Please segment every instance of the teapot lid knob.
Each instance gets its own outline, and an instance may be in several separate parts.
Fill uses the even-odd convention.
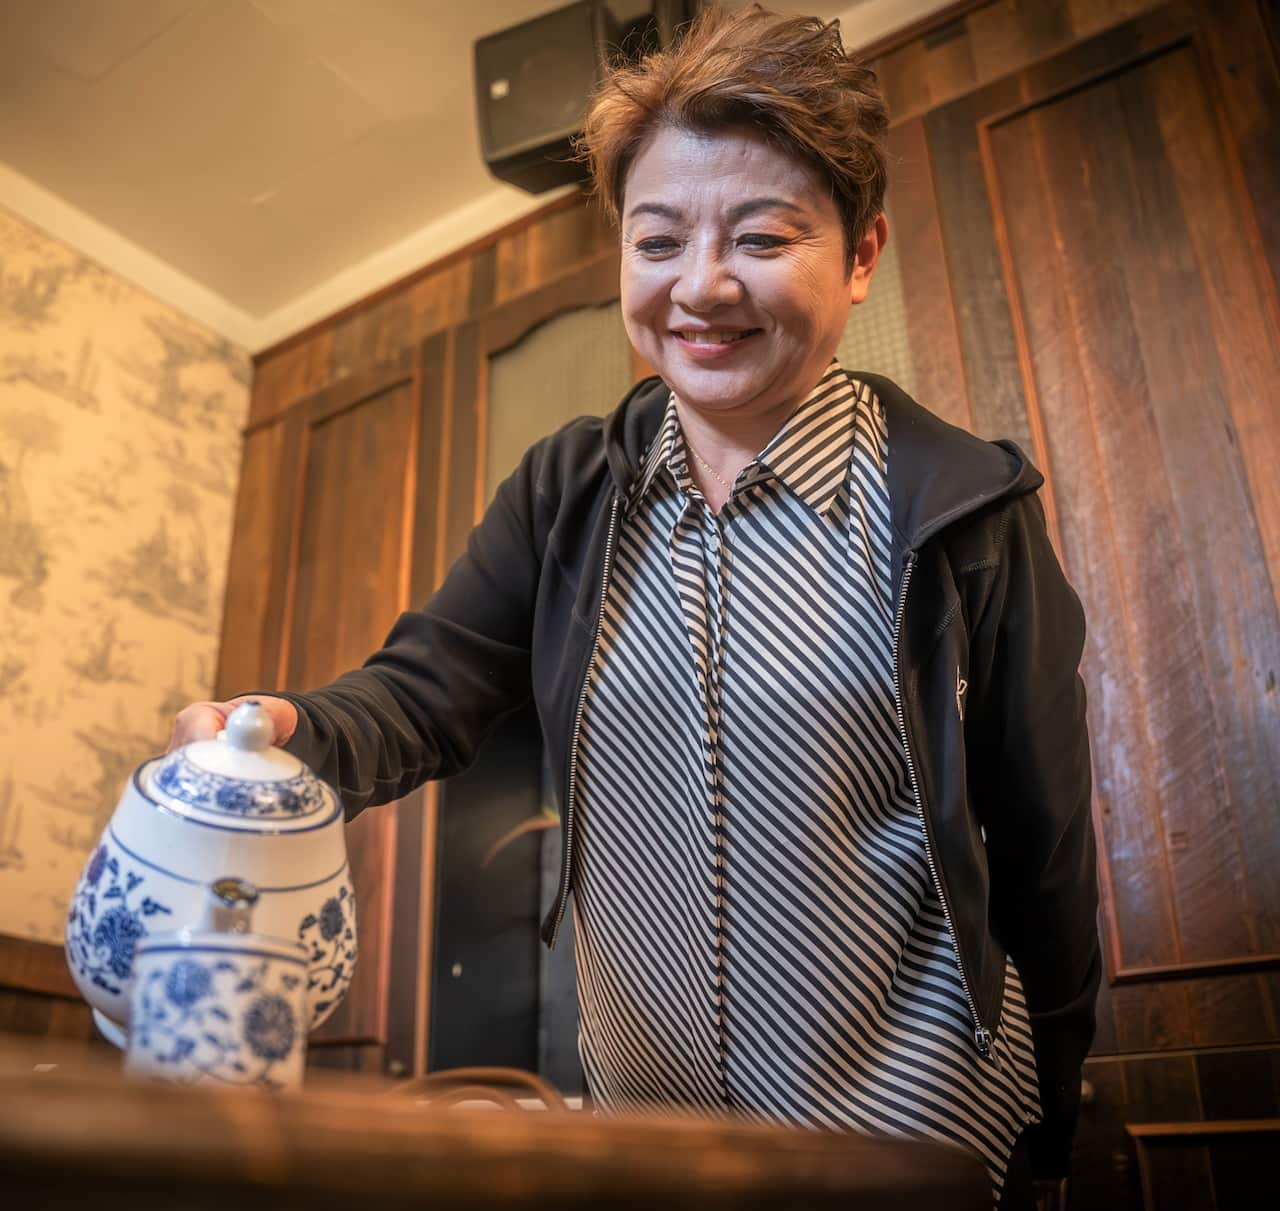
[[[260,752],[269,748],[274,737],[274,726],[270,715],[258,702],[250,700],[240,704],[228,716],[225,728],[226,740],[238,750]]]

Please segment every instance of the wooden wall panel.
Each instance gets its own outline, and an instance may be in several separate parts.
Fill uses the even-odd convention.
[[[1268,924],[1280,906],[1272,812],[1280,797],[1277,744],[1262,686],[1250,671],[1280,664],[1280,623],[1236,442],[1218,350],[1202,321],[1211,304],[1232,308],[1217,275],[1203,274],[1196,263],[1157,113],[1162,103],[1173,106],[1185,133],[1190,96],[1201,95],[1201,137],[1217,145],[1195,54],[1184,40],[1159,55],[991,125],[989,151],[999,218],[1008,226],[1007,270],[1026,330],[1035,395],[1043,410],[1056,482],[1091,489],[1074,507],[1060,489],[1067,566],[1078,571],[1090,616],[1104,628],[1091,647],[1089,676],[1100,744],[1095,745],[1105,855],[1120,867],[1110,871],[1114,975],[1122,975],[1171,952],[1184,965],[1275,952]],[[1223,985],[1208,1004],[1212,1019],[1266,1037],[1268,1009],[1247,984],[1232,998]],[[1133,960],[1130,945],[1153,958]]]
[[[543,210],[397,282],[328,319],[257,355],[250,407],[250,426],[278,417],[301,400],[350,375],[392,361],[417,348],[428,337],[477,316],[494,303],[507,301],[573,271],[616,241],[597,207],[581,193],[553,201]]]
[[[279,645],[294,515],[292,487],[298,472],[302,427],[296,420],[251,431],[245,436],[224,604],[223,629],[214,694],[220,700],[254,689],[275,688],[279,661]]]
[[[963,6],[955,19],[934,24],[918,36],[884,53],[870,46],[866,58],[878,72],[894,122],[902,123],[943,106],[991,82],[1046,59],[1084,40],[1159,6],[1161,0],[995,0],[991,3]]]
[[[982,437],[1012,437],[1032,456],[1036,456],[1023,389],[1017,348],[978,143],[978,123],[985,114],[1014,106],[1022,99],[1018,79],[1012,78],[929,114],[924,119],[962,356],[972,404],[974,431]]]
[[[394,367],[388,372],[369,371],[342,389],[318,393],[308,404],[308,429],[291,574],[290,607],[283,627],[288,653],[279,678],[288,689],[320,686],[348,668],[357,667],[380,643],[407,598],[409,538],[417,455],[417,380]],[[397,814],[393,807],[363,814],[348,830],[347,839],[360,924],[361,958],[356,978],[343,1005],[322,1030],[322,1039],[381,1045],[386,1042],[389,980]]]
[[[914,119],[891,129],[887,148],[893,167],[889,202],[892,208],[890,240],[898,242],[898,257],[917,398],[949,422],[971,430],[974,426],[971,390],[966,378],[939,219],[932,171],[923,120]]]

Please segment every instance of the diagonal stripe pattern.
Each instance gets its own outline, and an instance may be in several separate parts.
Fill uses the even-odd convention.
[[[674,398],[627,505],[589,681],[580,739],[576,845],[573,860],[581,1056],[593,1100],[608,1109],[674,1106],[695,1112],[947,1140],[975,1151],[986,1163],[997,1195],[1016,1134],[1039,1113],[1027,1009],[1016,970],[1008,968],[1004,1014],[988,1058],[979,1054],[951,939],[930,876],[896,716],[885,417],[875,393],[834,364],[772,442],[740,475],[720,515],[712,514],[692,481]]]

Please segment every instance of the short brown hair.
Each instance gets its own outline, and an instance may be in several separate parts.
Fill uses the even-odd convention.
[[[627,172],[647,139],[662,126],[709,133],[744,125],[762,130],[780,147],[815,166],[830,185],[845,233],[847,271],[851,270],[856,246],[882,210],[886,183],[885,133],[889,116],[873,70],[850,60],[842,46],[838,21],[775,14],[757,6],[733,12],[714,6],[702,10],[670,49],[651,54],[638,64],[618,63],[610,69],[591,99],[578,148],[588,164],[596,191],[613,222],[620,220]]]

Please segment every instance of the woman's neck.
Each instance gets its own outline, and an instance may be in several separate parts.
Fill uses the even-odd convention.
[[[676,398],[677,413],[690,455],[689,464],[695,481],[717,513],[728,497],[737,475],[765,448],[784,425],[794,409],[791,403],[761,414],[744,416],[701,412]]]

